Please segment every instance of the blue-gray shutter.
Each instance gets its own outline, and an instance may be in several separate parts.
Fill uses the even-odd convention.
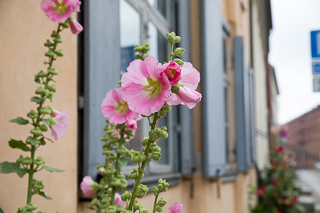
[[[193,120],[192,111],[185,106],[179,106],[179,113],[181,130],[180,135],[180,144],[179,148],[180,156],[180,172],[183,174],[187,174],[191,173],[194,166],[194,160],[193,137]],[[186,50],[181,59],[184,61],[190,61],[190,55],[191,50],[190,39],[190,26],[189,5],[189,1],[179,0],[178,3],[178,16],[177,25],[178,35],[182,37],[181,41],[178,45],[182,47]]]
[[[225,126],[224,85],[223,54],[223,22],[221,10],[222,7],[221,0],[202,0],[202,71],[202,78],[201,76],[203,99],[202,97],[203,113],[203,147],[204,177],[214,177],[219,170],[221,175],[225,172],[226,158]]]
[[[251,161],[252,163],[256,163],[256,144],[255,137],[256,139],[255,122],[255,102],[254,95],[255,97],[254,90],[254,70],[251,68],[249,68],[249,92],[250,110],[250,130],[251,154]]]
[[[250,141],[251,137],[250,131],[251,127],[250,116],[250,93],[249,95],[250,88],[249,73],[247,67],[246,69],[245,61],[244,42],[242,37],[236,36],[234,39],[234,59],[235,81],[235,95],[236,117],[236,133],[237,163],[237,167],[238,171],[248,171],[250,167],[251,161],[251,145]]]
[[[96,166],[100,163],[104,163],[104,157],[101,153],[102,149],[102,143],[100,139],[104,133],[102,129],[105,125],[105,119],[102,115],[101,110],[101,103],[106,93],[111,89],[119,87],[118,82],[120,75],[120,58],[119,5],[119,1],[111,0],[85,0],[86,10],[84,21],[85,44],[84,51],[85,76],[84,113],[84,162],[83,175],[89,175],[94,178],[97,176]]]

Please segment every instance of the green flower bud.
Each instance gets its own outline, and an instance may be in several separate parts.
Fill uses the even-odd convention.
[[[117,178],[113,178],[110,184],[111,185],[117,187],[121,184],[121,181],[118,179]]]
[[[160,130],[166,131],[168,129],[166,128],[168,127],[164,126],[160,128],[162,129]]]
[[[153,191],[151,192],[155,195],[158,193],[159,189],[155,186],[153,186],[151,191]]]
[[[43,95],[46,93],[45,89],[41,87],[37,87],[39,88],[35,91],[36,94]]]
[[[168,133],[165,131],[161,131],[160,133],[159,131],[159,136],[164,139],[168,138]]]
[[[110,138],[105,136],[101,138],[101,141],[108,141],[109,139]]]
[[[178,64],[182,67],[184,64],[184,63],[181,59],[175,58],[173,61]]]
[[[176,48],[174,52],[174,53],[177,57],[181,57],[183,54],[185,50],[186,49],[180,48]]]
[[[121,195],[121,199],[124,201],[130,200],[132,195],[133,194],[129,191],[125,191],[123,195]]]
[[[55,30],[53,30],[51,36],[52,37],[56,37],[58,35]]]
[[[62,25],[61,26],[64,28],[68,28],[69,27],[68,23],[64,22],[60,24]]]
[[[150,138],[154,138],[158,136],[157,135],[155,131],[154,130],[150,130],[149,132],[149,136]]]
[[[141,198],[146,195],[148,191],[148,187],[146,185],[140,184],[137,188],[137,194],[136,194],[138,198]]]
[[[55,43],[62,43],[62,39],[57,37],[53,39]]]
[[[58,75],[58,71],[54,68],[52,68],[48,70],[48,74],[57,75]]]
[[[56,92],[56,86],[54,85],[49,85],[47,88],[48,90],[52,92]]]
[[[38,72],[37,76],[40,77],[46,77],[47,75],[47,73],[42,70]]]
[[[97,198],[94,198],[93,200],[92,198],[91,205],[94,206],[98,204],[98,202]]]
[[[38,114],[33,110],[31,110],[27,115],[28,117],[34,119],[38,117]]]
[[[157,152],[161,152],[161,147],[160,147],[155,143],[151,145],[150,150],[152,153]]]
[[[49,123],[50,121],[50,126],[55,124],[56,123],[54,118],[50,117],[51,118],[48,118]]]
[[[55,53],[54,55],[54,51],[53,53],[50,49],[49,51],[45,53],[45,56],[50,57],[54,57]]]
[[[33,179],[32,183],[32,187],[36,189],[41,189],[39,190],[44,189],[44,185],[43,185],[42,181],[38,181],[35,179]]]
[[[179,36],[175,36],[174,43],[179,43],[181,41],[181,37]]]
[[[39,112],[40,110],[40,114],[51,114],[51,110],[46,107],[42,107],[44,108],[40,108]]]
[[[39,127],[41,131],[46,132],[48,128],[44,125],[40,125]]]
[[[64,55],[64,54],[62,50],[57,50],[53,52],[58,56],[59,57],[65,56]]]
[[[49,38],[46,42],[45,44],[44,42],[44,46],[49,47],[50,47],[54,45],[52,42],[50,42]]]
[[[156,161],[159,161],[161,158],[161,153],[160,152],[156,152],[154,153],[149,157],[152,159]]]
[[[180,85],[173,85],[171,88],[171,92],[173,93],[177,93],[179,91]]]
[[[37,157],[39,158],[35,159],[34,164],[38,165],[42,165],[45,164],[45,160],[41,157]]]
[[[124,148],[117,148],[115,151],[119,154],[126,154],[127,150],[127,149],[123,147]]]
[[[32,160],[30,157],[26,157],[21,159],[21,164],[30,165],[31,165],[33,161]]]
[[[137,172],[132,172],[127,176],[131,179],[137,179],[139,175],[139,173]]]
[[[37,207],[34,203],[30,203],[26,205],[27,210],[32,211],[37,209]]]
[[[128,156],[126,157],[132,158],[133,154],[131,150],[127,150],[126,155]]]
[[[174,35],[170,34],[172,33],[167,33],[166,36],[167,36],[167,40],[170,41],[168,42],[172,44],[175,43],[175,39]]]
[[[161,198],[158,202],[158,204],[160,207],[164,207],[167,202],[167,201]]]
[[[158,188],[160,192],[162,191],[164,187],[163,184],[158,184]]]
[[[120,179],[121,182],[120,187],[123,188],[127,188],[128,184],[126,180],[124,179]]]
[[[16,163],[21,163],[23,160],[23,156],[21,154],[20,156],[16,161]]]
[[[144,137],[141,142],[141,143],[143,146],[147,146],[149,139],[148,137]]]
[[[102,153],[104,155],[108,155],[112,154],[112,151],[110,150],[103,150]]]
[[[114,206],[108,206],[107,210],[106,208],[106,213],[115,213],[116,211],[116,207]]]
[[[37,127],[34,129],[30,130],[30,133],[36,136],[38,136],[42,135],[42,131]]]
[[[112,129],[110,129],[105,132],[110,135],[111,134],[115,131]]]
[[[143,162],[146,158],[146,156],[142,154],[138,154],[140,153],[136,154],[131,158],[131,160],[134,164],[135,163]]]
[[[139,210],[139,213],[149,213],[149,210]]]
[[[158,205],[156,205],[156,209],[155,207],[156,212],[162,212],[163,211],[163,207],[161,207]]]
[[[122,204],[118,204],[116,207],[116,212],[122,212],[123,210],[123,209],[121,205]]]
[[[105,171],[106,174],[108,175],[115,174],[116,173],[116,169],[114,168],[107,168]],[[120,183],[119,182],[119,184],[120,184]]]
[[[166,111],[164,110],[160,110],[160,115],[161,117],[165,117],[166,115]]]
[[[119,173],[116,177],[119,179],[125,179],[125,176],[124,175],[120,173],[120,175]]]

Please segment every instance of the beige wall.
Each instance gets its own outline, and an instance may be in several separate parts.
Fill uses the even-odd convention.
[[[19,116],[26,116],[30,109],[35,109],[36,105],[29,101],[38,85],[33,82],[35,73],[47,67],[42,63],[46,60],[44,54],[47,49],[42,45],[50,35],[52,30],[56,28],[57,24],[50,22],[40,8],[40,0],[24,1],[0,1],[0,73],[0,108],[1,112],[0,117],[0,162],[7,161],[15,161],[20,154],[27,155],[31,153],[12,149],[7,145],[10,138],[25,140],[32,126],[19,126],[8,121]],[[55,78],[58,87],[51,106],[60,111],[66,109],[70,114],[70,124],[66,135],[59,141],[54,143],[48,142],[46,146],[40,147],[36,153],[36,157],[42,155],[46,161],[46,165],[65,170],[63,173],[50,173],[43,170],[35,175],[36,179],[43,180],[45,193],[54,200],[46,200],[42,197],[35,195],[33,200],[38,206],[39,211],[51,212],[62,211],[66,213],[76,212],[77,202],[77,163],[76,159],[77,153],[77,98],[76,94],[77,64],[77,38],[67,29],[62,34],[63,43],[57,47],[64,50],[65,57],[58,59],[54,64],[60,75]],[[27,189],[27,175],[21,179],[15,174],[0,174],[0,207],[7,213],[16,212],[17,208],[26,205]],[[50,130],[46,135],[51,136]]]

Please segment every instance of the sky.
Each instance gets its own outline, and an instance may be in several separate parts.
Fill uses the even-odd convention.
[[[271,0],[273,28],[270,34],[270,42],[269,63],[275,68],[277,81],[280,94],[277,99],[278,103],[278,120],[279,124],[284,124],[298,117],[320,105],[320,92],[313,92],[313,83],[311,50],[310,37],[310,32],[314,30],[320,30],[320,0]]]

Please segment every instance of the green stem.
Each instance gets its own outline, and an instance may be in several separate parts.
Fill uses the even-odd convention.
[[[158,197],[160,193],[161,192],[158,192],[155,198],[153,210],[153,213],[157,212],[156,211],[155,207],[157,202]]]
[[[144,170],[148,160],[149,150],[150,146],[153,141],[150,137],[144,153],[146,158],[142,163],[141,169],[139,169],[139,175],[137,179],[135,181],[134,187],[128,209],[129,211],[133,209],[132,208],[134,201],[136,197],[137,189],[140,184],[142,177],[144,173]],[[154,130],[158,119],[161,118],[158,116],[158,112],[157,111],[154,115],[153,123],[151,125],[151,130]]]
[[[32,164],[30,166],[29,172],[28,183],[28,187],[27,204],[29,204],[31,202],[32,198],[32,186],[34,171],[34,162],[33,164],[34,160],[35,150],[35,146],[32,146],[31,151]]]
[[[170,54],[169,61],[172,61],[173,53],[173,45],[175,44],[171,43],[170,44]]]

